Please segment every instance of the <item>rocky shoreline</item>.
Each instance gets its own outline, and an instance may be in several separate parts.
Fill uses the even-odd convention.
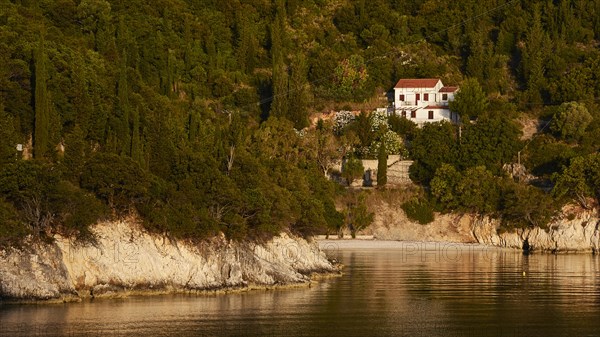
[[[326,257],[327,247],[321,250],[316,240],[310,241],[284,233],[264,242],[238,242],[228,240],[222,236],[197,244],[176,241],[144,231],[135,221],[131,220],[99,223],[92,229],[97,239],[95,243],[83,245],[61,236],[56,236],[52,243],[30,242],[21,249],[12,248],[0,251],[0,302],[66,302],[98,297],[121,297],[131,295],[176,293],[209,294],[309,285],[316,276],[339,274],[339,266],[333,265]],[[598,211],[567,208],[549,224],[547,229],[535,228],[504,232],[499,232],[500,222],[496,219],[469,214],[438,214],[434,222],[424,225],[410,221],[400,208],[382,202],[376,206],[374,224],[361,233],[379,241],[400,241],[475,244],[502,248],[523,249],[526,244],[534,251],[559,253],[568,252],[587,253],[600,251],[600,220]]]
[[[95,244],[82,245],[60,236],[55,237],[53,242],[49,244],[34,242],[19,250],[12,248],[0,252],[0,300],[5,301],[32,301],[65,302],[97,297],[118,297],[143,294],[188,293],[196,294],[240,291],[309,285],[315,276],[340,273],[338,268],[330,263],[316,243],[284,233],[262,243],[230,241],[221,236],[197,245],[169,240],[165,237],[146,233],[133,220],[101,223],[92,229],[98,239]]]
[[[431,242],[466,243],[475,243],[503,248],[522,249],[528,244],[530,250],[555,253],[572,252],[585,253],[598,252],[600,248],[600,212],[596,209],[585,210],[573,205],[567,206],[548,225],[546,230],[538,227],[511,231],[501,231],[500,220],[473,214],[436,214],[435,220],[430,224],[422,225],[408,219],[401,207],[380,202],[371,209],[375,214],[374,224],[360,234],[372,235],[374,239],[382,240]]]

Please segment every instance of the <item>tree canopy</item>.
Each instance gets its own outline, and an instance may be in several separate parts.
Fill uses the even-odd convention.
[[[341,214],[332,206],[337,191],[324,176],[332,160],[356,156],[375,158],[383,144],[387,152],[415,159],[411,174],[416,182],[428,185],[444,164],[485,177],[512,159],[520,144],[513,116],[550,116],[548,106],[561,106],[550,126],[554,138],[543,146],[554,149],[544,158],[526,152],[527,162],[547,174],[563,174],[561,166],[599,151],[600,120],[595,97],[600,96],[600,53],[594,44],[600,37],[600,1],[452,1],[438,5],[417,0],[337,1],[215,1],[163,0],[157,1],[63,0],[59,1],[3,1],[0,16],[0,212],[4,228],[15,233],[65,231],[84,233],[93,217],[120,216],[127,212],[138,213],[149,229],[186,237],[203,237],[222,231],[234,239],[286,230],[309,234],[325,226],[339,226]],[[382,106],[381,93],[391,89],[399,78],[438,77],[461,88],[452,107],[463,116],[464,132],[447,123],[426,125],[421,129],[405,120],[370,113],[374,105]],[[364,113],[328,127],[310,128],[310,114],[348,105],[362,107]],[[76,200],[87,200],[94,206],[78,220],[68,215],[83,206]],[[567,142],[573,153],[554,155]],[[464,121],[472,118],[478,120],[471,126]],[[557,186],[572,186],[558,179]],[[43,186],[33,183],[37,179],[45,180]]]

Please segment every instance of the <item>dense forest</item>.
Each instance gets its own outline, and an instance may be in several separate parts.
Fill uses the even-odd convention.
[[[491,213],[503,216],[508,227],[542,225],[569,197],[590,208],[600,197],[600,116],[597,99],[600,95],[600,0],[511,1],[503,0],[426,1],[404,0],[230,0],[0,0],[0,238],[12,243],[30,233],[45,238],[57,232],[89,240],[88,226],[98,220],[136,214],[150,230],[192,240],[222,232],[234,239],[262,236],[288,230],[304,235],[340,227],[349,216],[363,211],[364,196],[349,195],[325,177],[331,162],[339,158],[384,157],[386,152],[400,154],[415,160],[410,177],[427,191],[408,208]],[[462,86],[453,107],[461,116],[464,124],[433,123],[421,128],[398,116],[382,117],[367,111],[342,123],[309,123],[312,113],[371,106],[401,78],[440,77],[446,84]],[[520,160],[538,178],[526,183],[508,177],[503,166]],[[536,135],[523,138],[521,121],[540,121]],[[340,199],[353,210],[337,211]]]

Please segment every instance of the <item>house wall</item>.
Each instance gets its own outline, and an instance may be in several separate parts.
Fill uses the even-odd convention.
[[[418,124],[429,122],[438,122],[444,120],[456,123],[458,122],[458,118],[456,114],[452,113],[449,109],[432,108],[420,108],[415,111],[415,116],[413,119],[411,116],[411,111],[406,109],[406,118]],[[397,109],[394,113],[400,116],[402,116],[403,109]],[[429,119],[429,111],[433,111],[434,113],[433,119]]]

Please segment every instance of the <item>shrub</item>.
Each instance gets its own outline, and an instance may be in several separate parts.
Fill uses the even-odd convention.
[[[0,247],[18,245],[19,241],[31,232],[25,223],[19,219],[17,211],[11,204],[0,198]]]
[[[126,211],[129,207],[140,201],[147,196],[150,183],[148,176],[140,167],[138,163],[127,157],[120,156],[113,154],[107,154],[99,153],[87,162],[83,170],[81,177],[81,186],[84,188],[94,192],[98,197],[106,201],[111,208],[118,212]]]
[[[430,223],[434,220],[435,217],[433,212],[433,208],[426,200],[414,198],[402,204],[401,208],[403,209],[406,214],[408,218],[419,223],[423,225]]]
[[[103,216],[107,214],[107,207],[91,194],[84,191],[70,183],[65,181],[61,181],[56,186],[53,194],[50,198],[50,208],[55,211],[55,227],[63,234],[76,237],[78,239],[86,241],[93,240],[92,234],[89,229],[89,226],[94,224]]]

